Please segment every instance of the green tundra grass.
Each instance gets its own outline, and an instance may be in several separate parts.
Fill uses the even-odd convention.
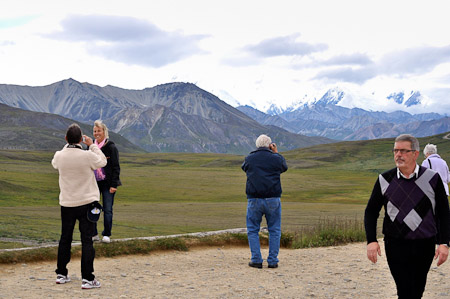
[[[245,227],[246,202],[245,189],[246,174],[240,169],[244,156],[218,154],[149,153],[145,154],[120,154],[122,184],[115,198],[114,211],[113,238],[117,238],[164,235]],[[283,194],[282,198],[283,212],[282,231],[295,232],[312,225],[323,219],[362,219],[366,203],[379,173],[394,167],[392,150],[393,138],[367,141],[343,142],[305,148],[282,153],[286,158],[289,170],[282,175]],[[0,240],[32,240],[40,242],[53,242],[58,240],[60,232],[60,220],[58,198],[58,174],[50,164],[54,152],[0,151]],[[420,139],[421,147],[430,142],[438,145],[439,154],[445,159],[450,159],[450,140],[443,139],[444,134]],[[420,155],[419,164],[424,158]],[[80,238],[75,234],[75,240]]]

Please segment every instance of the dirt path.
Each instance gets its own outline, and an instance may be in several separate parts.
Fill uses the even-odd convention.
[[[266,264],[262,270],[248,267],[249,251],[247,247],[230,247],[193,249],[188,252],[162,252],[144,256],[128,256],[109,258],[100,258],[95,260],[95,273],[103,285],[100,289],[82,290],[80,278],[80,260],[73,260],[69,265],[69,274],[73,281],[64,285],[55,284],[55,262],[11,265],[0,265],[0,298],[258,298],[262,297],[271,298],[396,298],[395,286],[388,269],[384,255],[375,266],[367,260],[365,254],[365,244],[358,243],[345,246],[296,250],[284,249],[280,250],[280,267],[276,269],[268,269]],[[435,261],[430,271],[424,298],[450,298],[450,263],[446,263],[437,269]],[[267,249],[263,249],[263,255],[267,256]]]

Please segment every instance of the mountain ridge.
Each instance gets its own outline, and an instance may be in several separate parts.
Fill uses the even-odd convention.
[[[191,83],[176,82],[163,84],[141,90],[128,90],[111,86],[101,87],[87,83],[81,83],[72,79],[68,79],[45,86],[39,87],[0,85],[0,103],[6,104],[28,110],[58,114],[86,124],[101,118],[110,128],[140,147],[148,151],[172,151],[213,152],[243,154],[253,150],[256,137],[263,133],[269,133],[278,144],[280,150],[286,150],[333,141],[327,138],[306,136],[294,134],[276,126],[262,125],[245,114]]]

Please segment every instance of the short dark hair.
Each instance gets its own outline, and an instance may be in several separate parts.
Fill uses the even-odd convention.
[[[71,144],[76,144],[80,142],[82,138],[82,133],[81,129],[78,124],[74,123],[69,126],[66,133],[66,138],[68,143]]]

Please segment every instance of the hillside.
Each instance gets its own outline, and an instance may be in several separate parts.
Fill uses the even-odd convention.
[[[52,151],[61,149],[66,143],[64,139],[66,130],[68,126],[76,121],[53,114],[28,111],[11,107],[0,103],[0,137],[2,141],[0,144],[0,149],[29,150],[39,150]],[[118,134],[111,132],[110,137],[116,144],[120,152],[127,153],[134,153],[145,152],[140,148],[133,144]],[[92,137],[92,126],[78,122],[82,129],[83,133]]]
[[[393,147],[395,138],[385,138],[383,139],[339,142],[320,146],[314,146],[304,149],[297,149],[283,153],[291,168],[323,168],[348,171],[380,173],[391,168],[395,167],[391,150]],[[427,143],[437,144],[438,154],[450,164],[450,132],[440,134],[426,137],[418,138],[421,150],[418,160],[420,165],[424,158],[422,150]]]
[[[123,184],[118,191],[117,216],[113,238],[126,238],[163,235],[218,230],[242,226],[245,221],[246,202],[245,191],[246,176],[240,167],[244,159],[244,155],[175,153],[121,153],[121,179]],[[283,201],[283,230],[295,231],[320,219],[334,218],[360,219],[378,174],[394,167],[392,151],[393,138],[374,140],[341,142],[282,152],[290,169],[282,175]],[[55,151],[0,150],[0,236],[6,238],[22,238],[36,240],[57,241],[60,235],[58,204],[58,174],[49,164]],[[450,141],[442,134],[420,139],[422,149],[427,142],[437,144],[439,154],[450,163]],[[417,162],[422,163],[422,153]]]

